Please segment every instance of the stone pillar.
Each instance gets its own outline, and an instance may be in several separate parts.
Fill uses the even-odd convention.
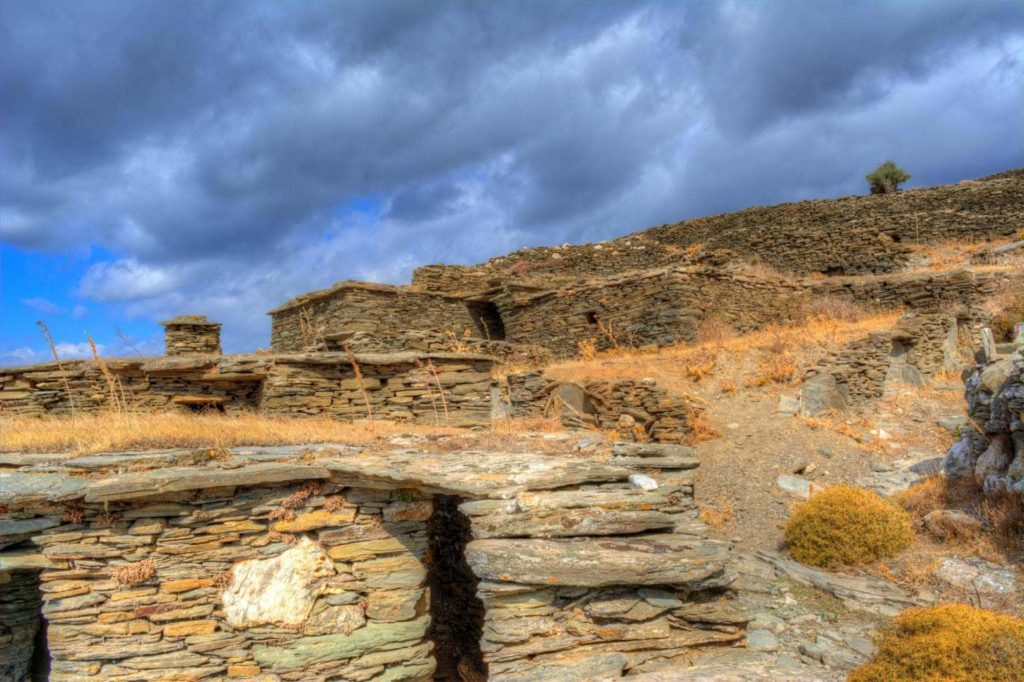
[[[220,336],[221,324],[209,321],[205,316],[197,315],[178,316],[160,323],[165,329],[165,341],[166,355],[171,356],[221,355]]]

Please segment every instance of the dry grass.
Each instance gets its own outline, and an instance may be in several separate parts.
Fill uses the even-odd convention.
[[[884,500],[875,493],[848,485],[834,485],[813,496],[808,501],[795,506],[786,526],[784,536],[790,553],[796,560],[809,565],[831,568],[867,564],[881,558],[895,555],[910,544],[913,538],[910,516],[901,508]]]
[[[399,434],[443,435],[457,433],[455,428],[411,425],[377,421],[372,424],[344,422],[325,417],[271,417],[251,413],[238,416],[184,413],[127,414],[120,413],[99,413],[70,417],[4,417],[0,423],[0,451],[91,453],[122,450],[177,447],[218,448],[248,445],[293,445],[332,442],[367,444],[384,437]]]
[[[0,451],[63,452],[78,455],[101,452],[171,448],[201,448],[213,453],[227,447],[342,443],[381,448],[394,447],[392,439],[397,437],[422,442],[424,446],[439,451],[521,448],[526,438],[532,451],[565,453],[564,442],[542,438],[542,434],[565,431],[557,418],[518,418],[496,421],[490,430],[474,431],[461,428],[406,424],[377,420],[373,424],[344,422],[326,417],[273,417],[250,413],[239,415],[182,413],[117,413],[80,415],[76,417],[5,417],[0,420]]]
[[[1007,682],[1019,679],[1024,668],[1024,620],[960,604],[947,604],[930,608],[908,610],[899,615],[883,637],[875,660],[851,672],[847,678],[848,682],[886,682],[904,680],[963,682]]]
[[[1000,555],[1009,556],[1024,550],[1024,500],[1018,495],[999,495],[986,497],[972,480],[953,481],[943,476],[935,476],[894,496],[894,501],[908,511],[914,519],[919,521],[932,511],[948,509],[968,510],[981,520],[984,530],[980,533],[970,529],[952,529],[943,542],[947,549],[951,546],[959,552],[997,560]]]
[[[775,326],[743,335],[708,333],[709,340],[692,344],[680,344],[655,351],[624,348],[601,351],[588,347],[579,358],[552,363],[544,370],[549,376],[563,381],[625,380],[647,377],[656,379],[659,386],[668,390],[685,393],[693,387],[694,382],[706,378],[709,372],[719,373],[726,368],[743,366],[753,360],[755,364],[774,355],[783,355],[796,366],[808,363],[830,349],[862,337],[871,332],[892,327],[900,315],[899,310],[847,319],[822,316],[783,326]],[[784,376],[794,368],[785,363],[769,360],[778,363],[778,375]],[[714,357],[715,365],[708,370],[709,360]],[[740,378],[730,375],[730,383]]]
[[[799,374],[798,368],[794,358],[788,351],[776,354],[771,354],[761,358],[756,373],[747,381],[750,386],[765,386],[771,384],[786,384],[796,379]]]
[[[719,509],[706,503],[698,503],[699,513],[699,519],[716,531],[720,531],[726,528],[732,521],[734,517],[734,509],[730,506],[726,506]]]
[[[992,316],[991,327],[996,341],[1012,341],[1013,324],[1024,321],[1024,272],[1019,272],[1006,279],[992,297],[985,304],[985,308]]]

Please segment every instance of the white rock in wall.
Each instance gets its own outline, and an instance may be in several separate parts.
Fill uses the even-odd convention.
[[[234,627],[241,628],[270,623],[287,626],[300,626],[305,622],[320,592],[319,588],[324,579],[336,573],[333,563],[322,547],[305,536],[293,547],[274,558],[242,561],[234,566],[231,584],[221,595],[227,622]]]

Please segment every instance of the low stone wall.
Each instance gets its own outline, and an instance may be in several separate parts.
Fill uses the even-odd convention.
[[[493,340],[470,336],[458,337],[451,333],[445,333],[438,330],[408,330],[393,336],[389,335],[383,336],[367,332],[358,332],[351,335],[346,341],[348,348],[355,353],[384,353],[408,351],[437,353],[438,352],[463,352],[490,356],[497,360],[517,364],[541,365],[551,359],[551,353],[541,345],[515,343],[507,341]],[[343,350],[329,337],[327,342],[328,350],[334,351]]]
[[[957,270],[952,272],[910,273],[878,277],[839,277],[807,282],[812,294],[816,296],[831,296],[848,300],[869,309],[893,309],[902,307],[909,310],[954,312],[963,311],[976,311],[987,297],[994,293],[997,273]]]
[[[557,415],[564,426],[571,428],[588,428],[617,432],[622,439],[668,443],[681,443],[688,440],[692,431],[693,421],[701,418],[705,410],[704,404],[686,396],[672,394],[658,387],[652,379],[613,381],[588,381],[581,385],[552,379],[537,371],[511,373],[507,378],[512,415],[518,417],[550,416]]]
[[[740,334],[774,323],[783,322],[806,307],[810,295],[806,288],[780,280],[732,274],[709,268],[672,268],[639,273],[561,292],[550,292],[518,300],[495,299],[504,321],[507,339],[514,342],[543,344],[559,357],[577,354],[580,342],[594,342],[598,349],[656,344],[664,345],[697,339],[702,322],[712,317],[723,321]]]
[[[253,354],[214,357],[109,359],[104,363],[109,375],[94,361],[79,361],[0,369],[0,409],[9,414],[64,414],[119,409],[146,411],[172,409],[214,409],[236,414],[251,410],[287,416],[326,415],[349,420],[373,418],[434,424],[487,425],[491,419],[492,357],[462,353],[347,354],[326,352],[290,355]],[[361,374],[357,377],[353,356]]]
[[[1013,355],[976,367],[965,379],[965,397],[971,424],[945,456],[942,466],[947,475],[955,479],[972,479],[988,494],[1015,493],[1024,494],[1024,350],[1017,350]]]
[[[187,451],[94,455],[67,460],[59,456],[4,455],[4,485],[0,492],[0,580],[35,570],[41,595],[48,650],[30,654],[5,646],[0,665],[51,657],[51,680],[194,680],[223,677],[268,680],[429,680],[435,672],[470,679],[547,679],[559,666],[574,665],[581,679],[614,677],[677,665],[707,647],[740,641],[749,617],[735,607],[729,543],[709,540],[693,502],[694,452],[682,446],[617,444],[609,462],[504,452],[376,453],[338,446],[295,448],[234,448],[211,459],[208,453]],[[31,593],[17,612],[31,610]]]
[[[325,290],[307,293],[269,312],[272,319],[271,347],[274,352],[301,352],[328,349],[329,343],[338,348],[350,335],[359,332],[368,332],[381,337],[397,337],[408,329],[448,331],[461,339],[467,330],[475,337],[487,338],[480,317],[469,303],[459,298],[443,294],[416,291],[408,288],[347,281]],[[500,338],[499,334],[491,334],[491,338]]]
[[[801,412],[812,416],[828,409],[841,410],[865,408],[882,397],[888,383],[903,383],[921,386],[929,378],[942,372],[953,373],[972,362],[973,350],[970,339],[977,326],[977,322],[944,312],[912,312],[902,315],[893,329],[876,332],[847,344],[828,354],[806,371],[801,394]]]

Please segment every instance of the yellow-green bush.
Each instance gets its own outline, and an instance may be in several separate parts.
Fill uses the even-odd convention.
[[[873,492],[847,485],[834,485],[816,494],[807,501],[796,506],[786,526],[784,535],[790,554],[801,563],[823,567],[834,567],[868,563],[880,558],[894,555],[907,546],[913,537],[910,516],[902,509],[884,500]]]
[[[1024,674],[1024,620],[960,604],[948,604],[930,608],[908,610],[899,615],[883,637],[875,660],[851,672],[846,682],[889,682],[905,680],[928,682],[1001,682],[1021,679]]]

